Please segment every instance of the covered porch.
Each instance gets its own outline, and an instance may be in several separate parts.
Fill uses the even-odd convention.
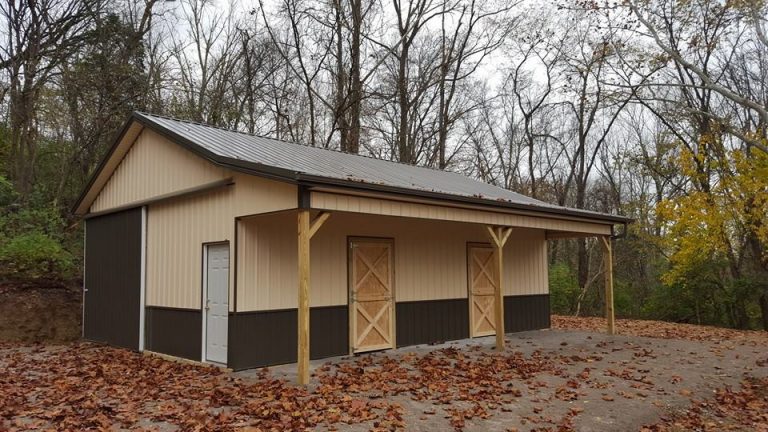
[[[260,365],[296,363],[298,383],[309,383],[309,360],[426,343],[434,343],[496,334],[494,346],[503,350],[505,333],[550,327],[547,269],[547,240],[552,239],[600,236],[607,268],[611,270],[611,241],[613,222],[547,212],[499,210],[472,204],[459,205],[387,194],[350,193],[346,190],[308,188],[300,190],[299,209],[240,217],[236,220],[234,309],[230,316],[232,365],[238,370],[240,359],[251,359],[242,363],[243,369],[255,361]],[[606,271],[606,324],[609,334],[613,334],[612,271]],[[268,337],[254,341],[251,330],[259,326],[279,327]]]

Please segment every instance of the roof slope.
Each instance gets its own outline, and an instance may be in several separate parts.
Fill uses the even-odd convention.
[[[547,205],[545,203],[523,195],[451,172],[393,162],[332,150],[287,142],[198,124],[145,114],[137,114],[143,119],[181,136],[220,156],[273,167],[308,175],[411,189],[457,195],[501,199],[524,204]]]
[[[244,171],[298,182],[353,187],[474,202],[481,204],[567,214],[614,222],[627,222],[624,217],[562,207],[549,204],[506,189],[475,180],[457,173],[404,164],[326,149],[287,142],[156,115],[135,112],[132,119],[163,134],[217,164]]]

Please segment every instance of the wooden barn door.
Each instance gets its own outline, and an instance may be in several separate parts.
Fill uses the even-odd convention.
[[[349,280],[350,290],[350,322],[352,351],[356,353],[391,348],[395,347],[394,332],[394,289],[393,260],[393,241],[388,239],[351,239],[350,244],[349,266],[350,276]]]
[[[494,292],[496,279],[493,250],[490,246],[482,245],[469,245],[467,254],[468,260],[468,279],[470,314],[470,336],[475,337],[491,335],[495,334]]]

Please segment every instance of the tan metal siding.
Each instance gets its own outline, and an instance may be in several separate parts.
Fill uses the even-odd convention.
[[[334,213],[313,238],[311,245],[311,306],[347,305],[347,240],[349,236],[394,238],[396,301],[410,301],[459,298],[467,298],[466,253],[467,242],[488,242],[483,225],[345,213]],[[239,258],[238,310],[271,310],[297,307],[297,276],[296,213],[290,212],[256,217],[242,220],[239,230],[241,254]],[[511,236],[505,251],[506,272],[505,295],[540,294],[547,293],[547,270],[546,241],[542,230],[516,229]]]
[[[240,221],[238,231],[242,254],[238,258],[238,284],[237,307],[239,311],[246,310],[295,308],[297,304],[298,289],[297,268],[297,233],[296,212],[268,215]],[[316,304],[319,293],[314,296],[312,305]],[[260,223],[253,223],[256,218]]]
[[[312,207],[318,209],[333,210],[360,213],[453,221],[542,229],[553,231],[562,231],[588,233],[599,235],[611,235],[611,226],[609,225],[544,217],[496,212],[462,208],[454,208],[443,206],[366,197],[336,194],[324,192],[313,192],[311,197]]]
[[[235,190],[233,216],[237,217],[296,208],[298,201],[298,194],[296,185],[262,178],[244,174],[232,173],[235,184]]]
[[[98,195],[102,188],[111,177],[111,173],[119,164],[132,145],[143,130],[143,125],[132,121],[129,126],[125,129],[123,134],[119,141],[111,151],[111,155],[104,161],[104,165],[89,187],[75,211],[76,214],[81,215],[86,214],[91,205]]]
[[[504,295],[543,294],[548,293],[548,271],[547,242],[545,238],[545,232],[541,230],[515,229],[512,233],[505,247],[504,257],[505,265]]]
[[[190,188],[226,178],[230,175],[225,169],[217,167],[149,129],[144,129],[118,166],[91,206],[91,212],[99,212],[154,197]]]
[[[207,242],[230,241],[230,254],[234,262],[234,226],[236,217],[282,210],[295,207],[297,202],[297,192],[295,186],[261,178],[243,175],[234,175],[234,185],[201,195],[174,199],[150,205],[147,214],[147,305],[183,308],[201,308],[202,245]],[[235,281],[235,265],[230,265],[230,281]],[[234,285],[230,283],[230,300],[234,293]],[[234,302],[230,301],[230,309],[234,308]],[[246,265],[242,260],[238,265]]]
[[[208,194],[149,206],[147,217],[147,286],[146,305],[182,308],[201,308],[202,254],[203,243],[229,240],[232,246],[234,227],[232,215],[231,197],[234,191],[230,187]]]

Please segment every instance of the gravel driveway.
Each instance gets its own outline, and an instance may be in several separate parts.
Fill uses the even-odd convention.
[[[420,346],[313,363],[313,383],[307,390],[293,385],[295,365],[233,373],[85,343],[57,346],[0,345],[0,430],[55,428],[76,430],[81,428],[181,430],[224,430],[231,429],[276,430],[312,428],[340,430],[401,429],[426,431],[467,430],[635,431],[669,413],[690,406],[693,399],[710,399],[717,388],[738,387],[744,377],[768,377],[768,338],[733,338],[721,335],[715,340],[666,339],[572,330],[545,330],[509,335],[507,349],[502,353],[494,351],[492,337],[428,346]]]
[[[745,376],[768,377],[768,366],[758,362],[767,358],[768,352],[765,346],[724,342],[719,343],[603,334],[578,331],[546,330],[520,333],[509,336],[507,352],[522,354],[522,358],[535,358],[553,362],[527,377],[517,377],[503,382],[519,391],[492,402],[478,415],[472,415],[473,398],[444,404],[438,398],[417,401],[410,393],[387,397],[388,401],[401,404],[404,408],[404,420],[409,430],[426,431],[444,431],[461,422],[451,421],[457,408],[470,411],[464,420],[465,430],[532,430],[563,427],[581,431],[623,431],[638,430],[641,425],[653,423],[663,414],[688,406],[691,400],[711,397],[715,389],[727,386],[737,387]],[[334,359],[329,368],[326,362],[314,362],[313,367],[329,369],[318,373],[322,376],[338,373],[344,374],[345,366],[372,363],[364,367],[368,373],[376,373],[391,360],[408,364],[411,358],[420,358],[445,349],[456,350],[471,361],[493,353],[494,337],[488,337],[432,346],[422,346],[349,358]],[[295,365],[285,365],[271,369],[272,374],[291,380],[295,378]],[[356,424],[338,428],[342,430],[369,430],[370,424]],[[244,371],[236,374],[245,377],[252,376],[253,372]],[[376,396],[378,392],[373,390],[361,394]],[[485,386],[478,384],[476,389],[481,390]],[[411,366],[411,374],[418,374]],[[408,382],[401,386],[409,389]]]

